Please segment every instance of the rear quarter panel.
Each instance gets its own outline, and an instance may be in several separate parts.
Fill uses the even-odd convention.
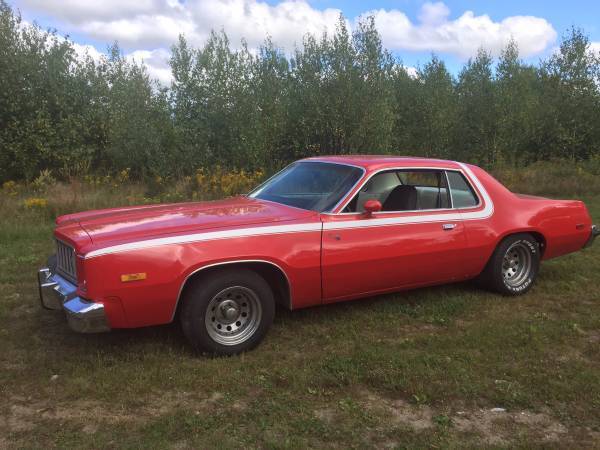
[[[500,241],[511,234],[527,232],[541,236],[545,244],[542,250],[542,259],[549,259],[579,250],[583,247],[590,233],[591,219],[583,202],[575,200],[556,200],[527,196],[520,196],[511,192],[484,170],[474,166],[469,166],[488,192],[494,203],[494,213],[487,219],[465,221],[468,246],[465,253],[465,266],[471,276],[476,276],[482,271]]]

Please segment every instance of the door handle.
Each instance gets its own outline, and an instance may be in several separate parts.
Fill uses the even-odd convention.
[[[456,224],[452,223],[446,223],[442,225],[443,230],[448,231],[453,230],[456,226]]]

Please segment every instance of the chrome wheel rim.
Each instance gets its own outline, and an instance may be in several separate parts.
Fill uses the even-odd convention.
[[[222,290],[213,297],[208,305],[205,316],[205,325],[208,333],[213,340],[219,344],[232,346],[240,344],[248,340],[256,331],[260,325],[262,314],[262,306],[256,293],[251,289],[241,286],[233,286]]]
[[[530,248],[525,244],[521,242],[518,242],[509,247],[503,258],[502,272],[504,283],[510,287],[518,287],[524,283],[530,276],[532,265],[532,257]]]

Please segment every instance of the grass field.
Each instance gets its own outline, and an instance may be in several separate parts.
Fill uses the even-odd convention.
[[[14,207],[4,202],[0,226],[0,447],[123,448],[174,448],[249,447],[272,448],[327,447],[340,448],[373,446],[398,448],[449,447],[600,447],[600,241],[591,249],[544,263],[534,289],[524,297],[505,298],[479,290],[469,283],[426,289],[293,312],[278,310],[273,328],[262,345],[248,354],[229,358],[206,358],[192,354],[177,325],[82,336],[69,331],[62,314],[41,310],[34,274],[52,250],[50,213]],[[600,196],[584,197],[597,224],[600,220]]]

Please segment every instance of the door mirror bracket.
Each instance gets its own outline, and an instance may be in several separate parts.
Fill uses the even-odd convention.
[[[373,213],[378,212],[382,210],[382,206],[381,202],[375,199],[370,199],[365,202],[363,206],[364,210],[364,215],[366,218],[370,218],[373,214]]]

